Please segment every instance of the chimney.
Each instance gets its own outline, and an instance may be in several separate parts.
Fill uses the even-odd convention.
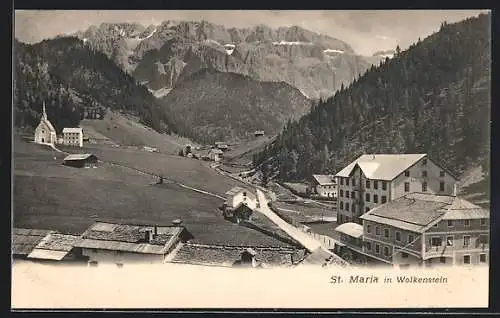
[[[148,243],[152,240],[152,231],[148,229],[144,231],[144,240],[147,244]]]
[[[156,224],[154,227],[154,236],[152,237],[156,237],[158,233],[158,230]]]

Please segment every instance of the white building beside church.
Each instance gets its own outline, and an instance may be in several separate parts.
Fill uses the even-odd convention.
[[[35,142],[42,144],[50,144],[54,145],[57,141],[57,135],[55,129],[47,117],[45,106],[45,102],[43,102],[43,111],[41,119],[39,124],[35,130]]]
[[[71,146],[82,147],[83,147],[83,129],[80,127],[73,127],[69,128],[63,128],[63,144]]]

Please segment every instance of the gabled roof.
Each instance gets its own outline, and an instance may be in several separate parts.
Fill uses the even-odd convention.
[[[335,228],[335,231],[348,235],[355,238],[360,238],[363,234],[363,226],[359,224],[350,222],[346,223],[344,223]]]
[[[75,244],[75,246],[83,248],[103,249],[150,254],[165,254],[176,239],[184,229],[184,227],[174,226],[156,226],[157,236],[148,242],[144,241],[145,235],[144,231],[154,231],[155,226],[121,224],[101,222],[96,222],[82,234],[82,239]]]
[[[40,259],[55,260],[59,260],[63,259],[66,255],[70,253],[74,246],[74,244],[80,240],[79,236],[70,235],[55,233],[50,233],[42,239],[28,256],[28,258]]]
[[[84,160],[90,158],[92,156],[96,156],[92,154],[72,154],[67,156],[64,159],[64,161],[80,160]]]
[[[315,179],[318,184],[323,185],[329,185],[336,184],[336,182],[334,178],[330,175],[325,175],[313,174],[313,178]]]
[[[404,196],[377,207],[362,215],[361,219],[389,225],[406,230],[417,232],[423,232],[431,225],[441,220],[454,219],[464,219],[489,218],[489,211],[473,204],[461,198],[451,196],[422,193],[411,193]]]
[[[43,115],[40,121],[39,125],[43,122],[48,128],[50,131],[51,132],[56,133],[56,131],[54,127],[49,120],[45,118],[44,119]]]
[[[63,133],[83,133],[83,129],[80,127],[69,127],[71,128],[65,127],[67,128],[63,128]]]
[[[424,154],[366,154],[360,156],[335,175],[338,177],[349,177],[357,165],[363,172],[366,177],[370,179],[391,181],[392,180],[417,162],[428,155]]]
[[[28,255],[43,238],[54,231],[47,230],[29,229],[18,228],[14,228],[12,232],[12,253],[18,255]]]

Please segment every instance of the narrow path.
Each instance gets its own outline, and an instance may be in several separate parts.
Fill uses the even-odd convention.
[[[257,197],[259,202],[259,207],[257,211],[263,214],[276,224],[279,228],[286,232],[286,233],[305,247],[309,252],[313,252],[319,248],[323,248],[319,242],[300,230],[282,219],[271,210],[268,206],[268,201],[262,191],[256,188],[257,193]],[[331,254],[328,250],[327,252]]]

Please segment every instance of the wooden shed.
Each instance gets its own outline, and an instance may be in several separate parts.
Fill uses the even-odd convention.
[[[97,163],[98,159],[95,155],[91,154],[72,154],[64,158],[64,165],[80,168],[87,167],[93,167],[97,166]]]

